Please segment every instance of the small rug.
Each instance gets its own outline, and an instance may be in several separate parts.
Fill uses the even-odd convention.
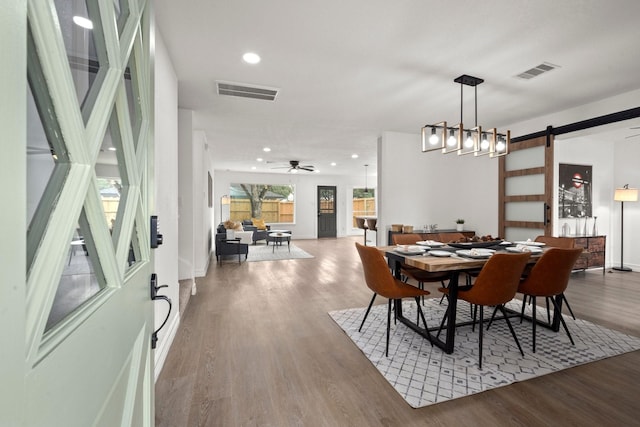
[[[284,260],[291,259],[297,259],[314,258],[313,256],[291,243],[288,250],[286,243],[281,246],[279,245],[274,248],[272,245],[250,245],[247,261],[251,262],[262,261]]]
[[[483,370],[478,369],[478,330],[472,331],[471,325],[456,328],[455,351],[449,355],[401,323],[392,326],[390,331],[389,358],[385,357],[387,299],[381,298],[376,299],[386,303],[373,306],[360,333],[358,329],[367,308],[350,309],[328,312],[333,319],[410,406],[417,408],[477,393],[575,366],[640,349],[640,339],[611,330],[580,319],[576,320],[569,316],[563,316],[576,345],[571,343],[563,328],[557,333],[542,327],[536,328],[536,353],[532,353],[532,324],[526,320],[521,324],[517,318],[510,319],[526,356],[522,357],[504,319],[496,320],[483,335]],[[441,306],[438,299],[425,300],[424,314],[429,327],[435,327],[439,325],[446,309],[446,301]],[[415,301],[403,300],[403,314],[410,319],[415,319],[417,313]],[[471,320],[469,305],[463,301],[458,308],[458,322]],[[506,306],[519,312],[521,307],[521,301],[513,300]],[[537,319],[546,320],[546,309],[538,308]],[[485,307],[485,319],[489,319],[493,309]],[[531,315],[529,307],[526,312]]]

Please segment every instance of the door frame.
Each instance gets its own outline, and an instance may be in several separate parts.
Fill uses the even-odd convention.
[[[318,185],[317,188],[317,200],[316,198],[317,206],[317,231],[317,238],[333,238],[337,237],[337,186],[325,185]],[[322,189],[332,189],[334,196],[333,217],[333,221],[335,225],[333,235],[329,236],[320,236],[320,232],[321,202],[320,194]],[[323,215],[328,215],[327,213]]]

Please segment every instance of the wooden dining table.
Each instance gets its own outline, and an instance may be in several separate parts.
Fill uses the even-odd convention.
[[[456,248],[443,247],[443,250],[452,251],[452,256],[446,257],[440,257],[428,255],[404,255],[396,251],[394,246],[378,247],[381,253],[386,256],[390,267],[393,271],[396,278],[401,280],[401,264],[415,267],[428,272],[446,272],[450,273],[448,305],[448,320],[445,331],[444,341],[439,338],[439,334],[431,333],[439,331],[439,327],[423,328],[402,314],[402,300],[396,300],[394,305],[396,319],[424,337],[429,339],[434,344],[449,354],[453,353],[455,341],[455,329],[460,326],[471,324],[471,322],[456,323],[456,315],[460,273],[482,269],[488,258],[468,258],[455,254]],[[560,326],[560,313],[554,312],[552,323],[536,322],[557,332]],[[535,253],[529,258],[529,263],[535,263],[542,253]],[[562,301],[561,296],[556,298],[560,308]],[[520,313],[511,312],[511,314],[520,316]],[[502,252],[499,248],[497,252]]]

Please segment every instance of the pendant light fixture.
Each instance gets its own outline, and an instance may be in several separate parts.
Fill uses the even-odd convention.
[[[453,80],[460,85],[460,123],[449,127],[445,121],[430,125],[426,125],[421,129],[422,147],[422,152],[439,151],[446,154],[455,152],[459,155],[472,154],[476,156],[488,155],[492,157],[499,157],[508,154],[510,139],[510,130],[500,134],[496,128],[484,132],[477,122],[477,86],[485,81],[483,79],[467,75],[462,75]],[[474,87],[475,122],[473,127],[465,127],[463,123],[463,90],[465,85]]]
[[[368,164],[366,164],[364,165],[365,169],[365,184],[364,193],[368,193],[369,191],[367,183],[368,168]]]

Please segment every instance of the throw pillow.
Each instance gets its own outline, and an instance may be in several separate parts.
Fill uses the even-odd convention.
[[[259,230],[266,230],[266,225],[263,219],[258,219],[252,218],[252,222],[255,227]]]

